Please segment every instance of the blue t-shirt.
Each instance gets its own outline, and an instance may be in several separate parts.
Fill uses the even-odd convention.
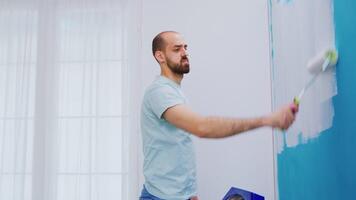
[[[162,115],[168,108],[181,104],[186,104],[187,100],[181,90],[180,85],[169,79],[163,76],[159,76],[146,90],[141,109],[141,129],[143,142],[144,164],[143,168],[145,179],[145,186],[148,192],[160,198],[170,200],[179,200],[188,199],[196,194],[196,176],[195,155],[192,140],[189,133],[181,129],[177,128],[164,119]]]

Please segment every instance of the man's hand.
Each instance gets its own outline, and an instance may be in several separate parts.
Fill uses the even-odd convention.
[[[294,122],[296,115],[296,114],[298,111],[298,105],[296,105],[293,103],[294,104],[287,105],[282,107],[278,110],[274,112],[270,115],[267,117],[268,123],[268,124],[274,128],[278,128],[283,130],[288,129],[293,122]]]

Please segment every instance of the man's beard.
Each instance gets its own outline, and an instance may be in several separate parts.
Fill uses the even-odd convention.
[[[167,65],[171,70],[173,72],[177,74],[181,74],[180,75],[189,73],[190,69],[189,60],[187,57],[182,57],[179,63],[174,63],[169,60],[167,60]],[[187,63],[182,63],[185,62]]]

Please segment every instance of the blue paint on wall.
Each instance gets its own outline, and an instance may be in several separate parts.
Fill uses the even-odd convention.
[[[338,135],[338,144],[341,148],[339,153],[340,159],[341,180],[345,191],[348,195],[349,199],[356,199],[354,191],[356,187],[356,28],[355,24],[356,18],[356,1],[352,0],[335,0],[334,4],[336,39],[336,43],[340,56],[340,60],[337,71],[338,85],[338,95],[335,99],[334,104],[336,109],[335,130]]]
[[[323,133],[317,138],[306,144],[302,144],[293,148],[286,148],[282,153],[278,155],[278,171],[279,193],[280,200],[297,200],[301,199],[305,200],[326,199],[356,199],[356,195],[355,191],[356,185],[356,24],[356,1],[352,0],[334,0],[334,17],[336,38],[336,44],[339,54],[339,61],[336,69],[338,89],[338,95],[333,98],[335,113],[333,127]]]
[[[337,154],[335,150],[336,142],[336,135],[330,128],[318,138],[313,140],[306,144],[302,144],[294,148],[286,148],[278,157],[278,172],[279,194],[280,200],[296,200],[337,199],[338,196],[342,188],[338,181],[340,179],[338,173],[336,173],[337,169]]]
[[[278,0],[278,3],[289,4],[290,4],[294,1],[292,0]]]

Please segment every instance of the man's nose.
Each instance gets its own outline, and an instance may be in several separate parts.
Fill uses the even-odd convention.
[[[183,58],[183,56],[184,56],[188,57],[189,55],[187,50],[183,49],[181,54]]]

